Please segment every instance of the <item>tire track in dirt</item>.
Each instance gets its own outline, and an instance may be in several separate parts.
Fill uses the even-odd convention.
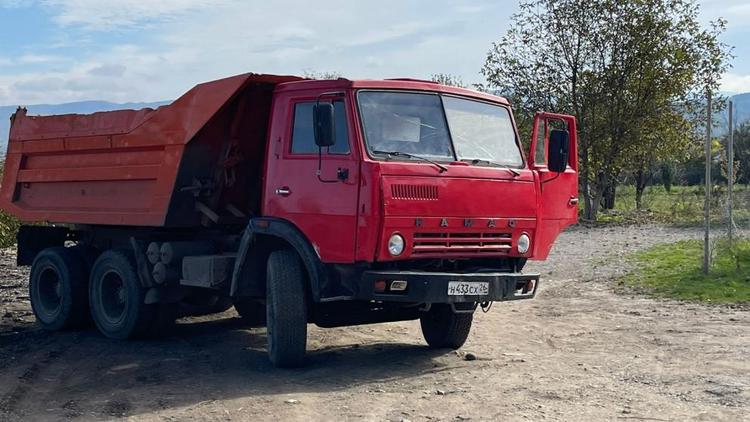
[[[15,387],[9,392],[0,397],[0,416],[3,416],[3,420],[9,420],[15,418],[19,418],[23,416],[15,413],[19,406],[27,397],[30,391],[40,378],[40,374],[62,357],[69,348],[77,343],[76,339],[71,343],[61,343],[54,340],[51,343],[39,348],[42,350],[51,349],[33,354],[30,358],[32,363],[25,367],[21,375],[17,377]],[[26,360],[30,359],[27,355]]]

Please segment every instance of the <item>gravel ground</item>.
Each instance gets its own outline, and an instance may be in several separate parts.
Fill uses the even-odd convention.
[[[561,235],[548,261],[528,264],[526,271],[539,271],[544,279],[536,300],[496,304],[489,313],[477,313],[470,339],[460,352],[435,352],[425,347],[416,321],[334,329],[311,328],[309,366],[299,370],[275,370],[266,362],[264,329],[243,329],[232,311],[209,317],[182,320],[171,337],[152,341],[117,342],[105,339],[92,330],[47,334],[36,329],[29,307],[25,270],[14,267],[13,251],[1,251],[0,260],[0,421],[129,418],[140,420],[401,420],[420,421],[451,420],[675,420],[747,420],[750,413],[750,315],[747,309],[688,304],[614,293],[614,277],[626,269],[625,254],[656,243],[701,237],[698,231],[647,226],[587,229],[575,228]],[[476,355],[477,360],[466,360],[466,352]]]

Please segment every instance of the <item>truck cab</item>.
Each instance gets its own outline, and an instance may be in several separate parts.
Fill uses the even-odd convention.
[[[466,341],[476,307],[488,308],[492,302],[533,298],[539,286],[539,275],[521,272],[527,259],[545,260],[559,232],[577,221],[577,161],[575,117],[538,112],[528,150],[524,149],[508,100],[490,94],[418,80],[307,80],[303,78],[248,74],[200,85],[170,105],[156,110],[99,113],[89,116],[26,117],[24,109],[14,115],[0,205],[27,221],[49,221],[51,226],[25,226],[19,234],[19,265],[32,265],[30,294],[36,316],[48,330],[62,329],[89,311],[101,332],[112,338],[129,338],[143,334],[159,321],[174,320],[175,307],[184,302],[232,305],[248,323],[267,326],[269,357],[276,366],[298,366],[304,361],[308,322],[324,327],[418,319],[430,347],[458,348]]]
[[[577,164],[575,158],[575,121],[569,116],[537,115],[533,156],[525,155],[508,101],[502,98],[470,90],[414,80],[352,81],[341,79],[337,81],[308,81],[283,84],[276,89],[270,128],[262,215],[287,219],[315,241],[315,248],[324,262],[341,265],[358,262],[389,263],[408,260],[491,258],[520,262],[546,258],[557,231],[577,220]],[[547,146],[553,121],[569,134],[566,169],[560,174],[547,169]],[[315,142],[315,106],[332,105],[332,145],[319,147]],[[395,235],[404,248],[395,255],[387,245]],[[525,234],[531,246],[519,250],[518,239]]]

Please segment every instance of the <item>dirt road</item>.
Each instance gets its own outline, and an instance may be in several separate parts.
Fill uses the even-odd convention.
[[[561,236],[548,262],[530,264],[526,270],[542,272],[544,283],[536,300],[496,304],[488,314],[478,313],[471,337],[463,350],[475,353],[478,359],[470,362],[453,352],[436,352],[425,348],[417,323],[411,322],[323,330],[311,327],[309,367],[299,370],[275,370],[266,362],[264,330],[241,328],[232,310],[221,315],[181,321],[172,336],[158,341],[118,342],[105,339],[92,330],[48,335],[35,328],[27,300],[25,272],[15,269],[11,252],[3,252],[0,262],[0,420],[94,420],[127,417],[137,420],[412,420],[634,420],[748,420],[750,413],[750,311],[655,300],[613,293],[613,273],[623,270],[622,255],[652,243],[699,236],[698,232],[652,227],[605,229],[576,228]]]

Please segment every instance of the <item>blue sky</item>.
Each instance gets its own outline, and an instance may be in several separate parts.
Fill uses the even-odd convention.
[[[242,0],[0,0],[0,105],[55,103],[93,99],[119,102],[150,101],[175,98],[198,82],[245,72],[299,74],[305,71],[335,71],[354,78],[410,77],[425,78],[436,72],[458,74],[467,84],[484,80],[479,72],[491,43],[500,38],[507,28],[510,16],[517,8],[517,1],[489,0],[454,1],[438,0],[318,1],[290,0],[264,1]],[[727,92],[750,92],[750,1],[722,0],[705,0],[701,1],[703,22],[722,16],[731,20],[724,41],[735,46],[733,68],[723,79],[722,89]]]

